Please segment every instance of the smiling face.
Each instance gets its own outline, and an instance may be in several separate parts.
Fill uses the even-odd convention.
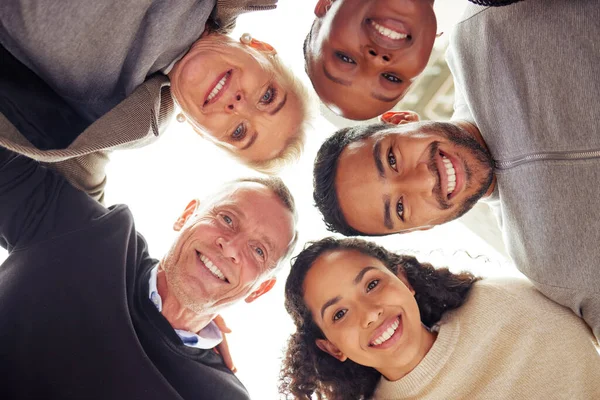
[[[182,305],[198,313],[204,313],[221,308],[247,296],[257,289],[258,285],[270,274],[279,261],[285,254],[294,236],[294,216],[271,189],[257,183],[244,182],[229,185],[204,206],[192,201],[176,224],[176,229],[181,229],[180,235],[163,261],[162,266],[165,271],[169,292],[173,294]]]
[[[428,62],[432,49],[437,27],[432,1],[422,0],[336,0],[329,6],[332,0],[319,0],[315,12],[318,18],[312,31],[306,55],[308,73],[319,97],[329,108],[347,118],[361,120],[372,118],[392,108],[404,95],[414,78],[422,72]]]
[[[177,63],[169,74],[172,92],[175,98],[196,130],[202,133],[245,160],[252,162],[269,160],[280,154],[288,142],[298,131],[297,127],[302,124],[301,100],[278,73],[269,58],[275,56],[274,50],[269,46],[256,40],[249,44],[241,44],[225,36],[213,34],[205,37],[195,43],[187,54]]]
[[[456,125],[438,124],[441,128],[431,129],[431,125],[412,124],[393,126],[365,139],[349,144],[342,152],[338,160],[335,187],[341,210],[349,225],[355,229],[366,234],[387,234],[397,232],[405,232],[419,228],[424,229],[447,222],[465,213],[484,195],[490,190],[493,179],[492,160],[487,151],[470,133]]]
[[[403,276],[398,278],[379,260],[354,250],[336,250],[322,254],[314,262],[307,274],[304,283],[304,299],[316,323],[327,339],[317,341],[317,346],[342,361],[349,358],[358,364],[375,368],[387,377],[407,374],[418,364],[433,344],[434,336],[421,325],[419,309],[414,297],[414,292]]]

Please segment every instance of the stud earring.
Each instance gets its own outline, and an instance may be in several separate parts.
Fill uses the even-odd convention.
[[[248,33],[244,33],[240,38],[240,42],[247,45],[251,43],[252,41],[252,35]]]
[[[186,121],[186,116],[182,113],[178,113],[176,116],[176,120],[180,123],[182,123]]]

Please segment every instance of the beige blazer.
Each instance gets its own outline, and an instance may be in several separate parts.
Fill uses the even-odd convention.
[[[0,112],[0,145],[21,154],[46,164],[63,174],[69,182],[79,189],[84,191],[97,200],[103,201],[106,181],[105,167],[109,160],[109,154],[114,150],[143,147],[155,141],[165,130],[174,112],[174,104],[170,91],[169,79],[163,75],[156,75],[143,83],[128,97],[106,114],[92,124],[67,148],[56,150],[40,150],[33,146],[4,115]]]

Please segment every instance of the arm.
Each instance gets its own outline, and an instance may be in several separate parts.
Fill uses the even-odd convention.
[[[108,211],[88,196],[69,185],[62,176],[45,168],[38,163],[23,156],[18,155],[0,146],[0,244],[10,252],[16,247],[21,247],[38,240],[42,240],[54,235],[81,227],[92,218],[97,218]]]

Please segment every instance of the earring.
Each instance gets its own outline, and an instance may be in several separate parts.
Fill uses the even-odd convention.
[[[240,38],[240,42],[247,45],[251,43],[252,41],[252,35],[248,33],[244,33]]]
[[[444,33],[445,32],[440,32],[436,34],[436,38],[437,38],[441,37]]]
[[[180,123],[182,123],[186,121],[186,116],[182,113],[178,113],[176,117],[176,120]]]
[[[332,5],[332,1],[330,1],[325,7],[325,12],[328,12],[330,9]]]

